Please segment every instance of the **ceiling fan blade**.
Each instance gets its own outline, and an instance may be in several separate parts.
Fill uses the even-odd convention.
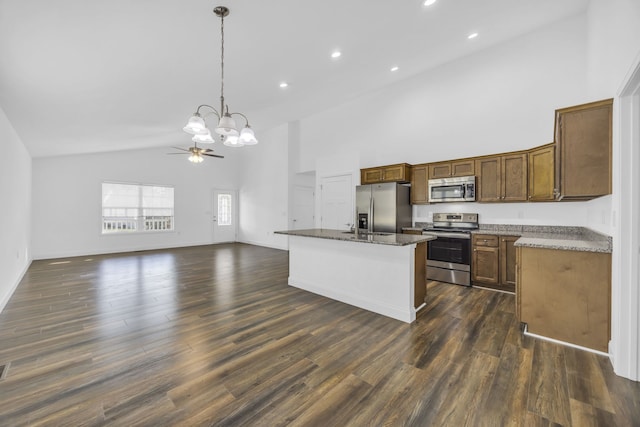
[[[183,151],[190,152],[192,152],[188,149],[186,149],[178,147],[170,147],[172,148]]]
[[[165,154],[172,155],[185,155],[190,153],[167,153]]]
[[[215,150],[208,148],[204,149],[200,149],[202,153],[212,152]]]
[[[224,158],[224,156],[212,154],[201,153],[201,155],[206,156],[220,158]]]

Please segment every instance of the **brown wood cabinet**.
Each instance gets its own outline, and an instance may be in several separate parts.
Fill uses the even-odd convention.
[[[475,169],[477,176],[477,201],[482,202],[494,202],[527,201],[527,180],[528,174],[527,157],[527,153],[514,153],[499,156],[482,158],[475,160]]]
[[[411,178],[411,165],[405,163],[397,164],[372,168],[361,169],[361,184],[367,184],[385,182],[409,182]]]
[[[404,234],[421,235],[422,235],[422,230],[403,230],[402,233]]]
[[[500,284],[507,290],[514,292],[515,290],[517,276],[516,271],[517,259],[516,252],[516,248],[514,245],[515,241],[519,239],[519,236],[500,236]]]
[[[553,143],[530,150],[528,154],[528,201],[551,201],[555,200],[557,192],[555,185],[555,145]]]
[[[613,100],[610,99],[556,110],[555,133],[556,141],[556,177],[558,181],[559,193],[558,200],[583,200],[590,199],[611,193],[612,185],[612,114]]]
[[[458,160],[443,162],[433,163],[429,165],[429,173],[428,178],[433,179],[453,177],[470,176],[475,175],[475,164],[473,159],[466,159],[464,160]]]
[[[472,256],[472,280],[474,283],[490,285],[499,285],[499,248],[496,236],[480,235],[473,235],[472,240],[473,251]]]
[[[517,236],[502,236],[483,234],[474,234],[472,237],[472,281],[474,285],[483,286],[510,292],[515,292],[516,272],[516,254],[514,243],[519,237]]]
[[[601,351],[607,352],[610,335],[611,254],[524,247],[518,247],[518,274],[516,298],[516,312],[520,321],[528,324],[528,332]]]
[[[411,189],[410,194],[411,204],[428,204],[428,189],[427,185],[428,177],[428,164],[420,164],[412,166],[411,179]]]

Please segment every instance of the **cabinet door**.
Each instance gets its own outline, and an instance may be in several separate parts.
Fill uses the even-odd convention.
[[[434,163],[429,165],[429,179],[447,178],[451,176],[451,162],[443,162],[441,163]]]
[[[383,173],[382,180],[385,182],[408,182],[410,177],[409,176],[409,170],[408,165],[404,164],[396,165],[387,166],[383,168]]]
[[[528,330],[532,333],[606,352],[610,338],[611,254],[524,247],[520,247],[518,292],[516,296],[519,306],[517,310],[521,321],[528,324]]]
[[[453,161],[450,166],[451,176],[456,177],[467,176],[471,176],[475,175],[475,162],[471,159],[472,160]]]
[[[411,188],[411,204],[424,204],[428,203],[428,190],[427,185],[428,169],[428,165],[416,165],[412,167]]]
[[[481,246],[474,246],[473,251],[472,281],[477,282],[493,285],[497,285],[499,282],[499,248],[495,247]]]
[[[478,182],[476,191],[477,197],[477,201],[482,202],[491,202],[500,201],[502,184],[501,181],[501,157],[492,157],[475,160],[475,168]]]
[[[528,155],[528,172],[529,176],[528,187],[528,201],[552,201],[556,198],[555,177],[555,145],[547,145],[530,151]]]
[[[514,292],[516,283],[516,249],[514,245],[515,241],[520,237],[517,236],[500,236],[500,285],[504,287],[506,291]]]
[[[367,184],[381,182],[383,178],[383,170],[380,168],[372,168],[368,169],[361,169],[361,184]]]
[[[501,192],[500,197],[501,201],[527,201],[527,153],[522,154],[507,155],[501,157]]]
[[[612,167],[612,106],[613,100],[606,100],[556,111],[556,140],[557,146],[556,157],[556,166],[559,170],[559,180],[560,198],[588,199],[611,193]]]

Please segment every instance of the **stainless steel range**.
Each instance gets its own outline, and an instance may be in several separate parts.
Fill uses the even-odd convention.
[[[437,236],[437,240],[428,241],[427,262],[427,278],[433,280],[468,286],[471,286],[471,230],[478,229],[478,214],[462,213],[434,213],[433,218],[433,226],[424,229],[422,234],[431,234]]]

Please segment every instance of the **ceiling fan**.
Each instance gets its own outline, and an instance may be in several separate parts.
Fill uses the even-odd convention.
[[[184,152],[176,153],[166,153],[169,154],[190,154],[188,160],[194,163],[199,163],[204,160],[203,156],[213,157],[220,158],[224,158],[224,156],[212,154],[214,150],[207,148],[202,148],[198,147],[196,142],[194,142],[194,146],[187,149],[178,147],[171,147]]]

